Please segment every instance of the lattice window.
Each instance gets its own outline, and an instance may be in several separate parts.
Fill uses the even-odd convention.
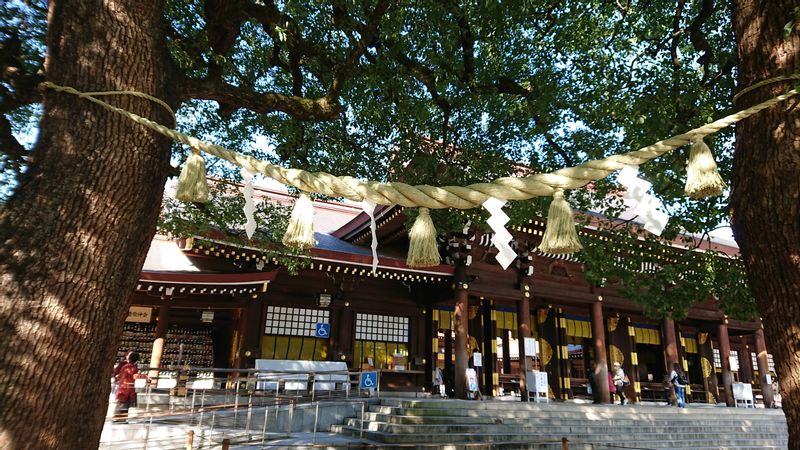
[[[329,310],[323,310],[298,308],[275,306],[268,306],[265,327],[265,334],[271,335],[292,336],[305,336],[312,337],[316,335],[316,323],[329,323]]]
[[[357,313],[356,318],[356,331],[355,336],[356,340],[380,341],[387,342],[408,343],[409,319],[406,317],[402,317],[361,313]]]
[[[714,361],[714,367],[716,368],[720,368],[722,367],[721,363],[721,359],[720,350],[715,348],[713,349]]]

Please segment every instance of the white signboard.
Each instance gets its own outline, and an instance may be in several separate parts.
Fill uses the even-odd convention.
[[[192,384],[192,389],[198,390],[202,390],[213,389],[214,385],[214,378],[197,378]]]
[[[549,398],[548,377],[547,372],[539,371],[528,371],[526,374],[526,388],[529,394],[529,402],[532,399],[538,402],[542,401],[549,403]]]
[[[478,390],[478,384],[476,371],[473,369],[466,369],[466,375],[467,387],[469,391],[473,392]]]
[[[156,388],[159,389],[171,389],[177,387],[177,379],[169,376],[170,375],[163,375],[158,378]]]
[[[731,371],[738,371],[739,369],[739,365],[738,358],[735,356],[729,356],[729,360],[730,366]]]
[[[473,353],[473,363],[474,367],[482,367],[482,355],[483,354],[475,352],[477,353]]]
[[[149,307],[144,307],[130,306],[128,315],[125,320],[126,322],[130,322],[147,323],[151,322],[152,312],[153,308]]]
[[[539,342],[534,338],[524,337],[525,349],[525,356],[535,357],[539,355]]]
[[[765,375],[766,379],[766,384],[771,385],[772,383],[772,381],[771,374],[767,374]]]

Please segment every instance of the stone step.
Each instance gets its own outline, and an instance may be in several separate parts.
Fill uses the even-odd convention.
[[[689,433],[685,434],[685,438],[675,439],[665,435],[653,436],[643,436],[639,438],[628,437],[614,433],[605,435],[575,434],[568,436],[571,449],[583,444],[591,444],[597,448],[603,445],[624,446],[644,448],[694,449],[700,447],[719,448],[777,448],[786,448],[789,439],[774,439],[744,438],[722,439],[716,437],[708,438]],[[548,443],[560,445],[563,434],[516,434],[500,433],[496,434],[486,433],[446,433],[431,435],[408,435],[364,430],[364,438],[387,444],[401,444],[492,443],[502,444],[504,449],[508,443],[518,443],[522,445],[534,444],[539,445]],[[360,429],[343,426],[334,426],[333,431],[354,436],[359,436]]]
[[[597,439],[612,439],[616,437],[629,437],[634,440],[639,436],[651,436],[656,435],[663,439],[678,440],[686,440],[701,434],[706,439],[716,439],[722,442],[730,438],[770,440],[776,435],[768,431],[755,431],[734,433],[712,430],[659,429],[641,430],[632,427],[624,429],[609,427],[594,427],[590,428],[579,426],[549,427],[545,428],[532,426],[518,427],[511,427],[499,425],[486,425],[478,427],[461,426],[411,425],[398,425],[372,422],[365,425],[364,430],[394,434],[432,435],[475,434],[499,434],[531,436],[536,435],[541,436],[545,435],[562,437],[569,436],[591,436]],[[360,423],[348,423],[347,425],[355,429],[360,429]],[[613,429],[613,433],[608,432]]]
[[[510,424],[526,424],[535,423],[545,426],[562,424],[565,418],[546,415],[516,414],[510,417],[506,414],[471,416],[445,415],[440,416],[432,415],[400,415],[372,412],[366,412],[364,420],[404,424],[495,424],[499,423]],[[780,430],[786,429],[786,422],[766,419],[757,421],[725,418],[721,419],[711,419],[694,416],[663,418],[658,417],[650,418],[645,415],[628,418],[605,418],[578,416],[569,418],[569,422],[579,422],[591,425],[600,422],[609,426],[638,426],[642,425],[659,426],[668,426],[673,424],[677,426],[694,425],[700,425],[714,427],[728,427],[745,426],[770,427]]]
[[[378,405],[371,405],[364,417],[363,438],[387,445],[451,448],[560,448],[562,437],[569,438],[571,449],[596,449],[624,446],[653,449],[785,449],[789,441],[785,418],[781,410],[727,408],[708,405],[695,405],[682,409],[653,405],[601,405],[562,403],[540,404],[520,402],[384,399]],[[358,437],[362,426],[360,418],[356,417],[334,427],[333,431]]]
[[[714,409],[695,410],[664,407],[661,411],[644,409],[633,407],[621,406],[616,410],[606,411],[602,409],[594,410],[579,410],[573,411],[544,409],[533,411],[522,409],[500,409],[496,410],[457,408],[405,408],[377,405],[369,407],[369,412],[402,416],[443,416],[466,417],[485,417],[522,418],[535,416],[540,417],[572,419],[584,418],[588,416],[598,420],[625,419],[671,419],[696,420],[700,418],[707,420],[747,420],[753,422],[769,422],[777,420],[783,421],[783,415],[765,414],[760,411],[736,416],[724,414],[717,414],[718,410]]]
[[[658,411],[665,413],[679,413],[684,411],[713,410],[722,415],[751,415],[755,412],[765,415],[783,415],[780,409],[751,408],[730,408],[720,405],[692,404],[685,408],[667,407],[661,404],[630,404],[626,405],[612,404],[598,405],[592,404],[560,403],[538,403],[495,401],[472,401],[458,400],[436,401],[425,400],[405,401],[390,399],[382,399],[379,405],[398,408],[421,409],[459,409],[482,410],[507,410],[511,408],[520,411],[538,411],[542,410],[576,412],[580,411],[613,412],[633,408],[640,410]]]
[[[758,435],[768,439],[786,430],[778,427],[773,427],[734,425],[724,427],[701,425],[683,425],[679,427],[640,425],[619,426],[615,424],[603,423],[563,423],[544,426],[528,422],[464,424],[438,424],[426,422],[420,423],[399,423],[380,421],[371,421],[365,420],[364,425],[365,429],[398,433],[410,433],[414,434],[425,433],[496,432],[505,430],[512,434],[519,432],[524,433],[533,433],[543,430],[554,433],[601,432],[610,429],[616,430],[619,434],[658,434],[675,431],[696,433],[729,435],[738,433],[753,436]],[[346,425],[355,428],[361,428],[361,419],[351,418],[346,421]]]
[[[455,407],[459,408],[464,407],[472,409],[507,409],[512,406],[517,409],[529,409],[533,410],[545,408],[557,410],[561,409],[571,411],[585,409],[595,410],[600,409],[614,410],[623,405],[607,404],[600,405],[588,403],[556,402],[542,403],[515,401],[481,401],[448,399],[444,400],[436,399],[421,399],[413,400],[389,398],[382,398],[380,404],[384,405],[411,408],[440,408],[449,409]],[[750,408],[729,408],[722,405],[712,405],[704,403],[689,404],[689,409],[695,409],[699,408],[706,409],[710,408],[718,410],[722,414],[750,414],[754,411],[759,411],[764,413],[781,415],[780,409]],[[662,404],[645,403],[636,404],[635,407],[658,409],[665,409]],[[673,406],[672,410],[679,410]]]

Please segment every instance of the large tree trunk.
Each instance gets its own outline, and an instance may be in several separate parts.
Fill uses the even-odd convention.
[[[769,348],[774,353],[790,436],[790,449],[800,449],[800,302],[800,115],[797,99],[759,113],[737,125],[731,208],[733,212],[733,228],[747,268],[749,282],[763,320]],[[739,84],[744,87],[775,76],[800,72],[800,32],[794,31],[786,41],[783,36],[785,23],[794,20],[793,8],[800,5],[799,1],[770,1],[743,0],[735,2],[734,20],[739,60]],[[786,91],[797,80],[769,85],[746,94],[737,101],[737,108],[744,108]]]
[[[106,409],[113,360],[130,297],[153,234],[169,162],[169,142],[125,118],[75,96],[47,90],[44,94],[44,110],[39,137],[27,171],[0,219],[0,449],[82,449],[98,447]],[[83,91],[138,90],[163,98],[165,93],[166,54],[162,44],[161,3],[157,0],[85,1],[79,2],[49,1],[47,78],[57,84],[71,86]],[[109,102],[169,125],[171,118],[162,108],[140,98],[108,98]]]

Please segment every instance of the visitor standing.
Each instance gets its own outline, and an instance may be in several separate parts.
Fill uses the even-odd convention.
[[[671,377],[669,373],[664,375],[662,382],[663,384],[664,394],[664,398],[666,406],[670,406],[672,397],[672,388]]]
[[[681,369],[678,363],[674,363],[673,368],[670,374],[670,379],[673,386],[675,390],[677,399],[677,404],[679,408],[685,408],[685,388],[688,382],[684,373]]]
[[[621,366],[620,362],[614,362],[613,366],[614,368],[613,379],[615,387],[616,392],[619,397],[621,405],[625,405],[626,401],[624,393],[624,388],[625,374]]]
[[[610,397],[610,402],[613,403],[613,398],[616,391],[616,387],[614,383],[613,376],[614,375],[610,372],[612,371],[607,371]]]
[[[115,377],[117,384],[116,399],[117,403],[115,408],[114,421],[123,422],[127,420],[129,409],[136,406],[137,400],[137,396],[134,385],[137,377],[138,379],[138,368],[136,364],[140,358],[138,352],[129,352],[126,356],[126,362],[119,367],[115,369]]]
[[[590,368],[587,372],[587,382],[588,380],[587,389],[588,390],[587,394],[591,395],[594,403],[600,403],[599,398],[600,397],[594,377],[594,373],[596,369],[596,363],[593,361],[590,362]]]

